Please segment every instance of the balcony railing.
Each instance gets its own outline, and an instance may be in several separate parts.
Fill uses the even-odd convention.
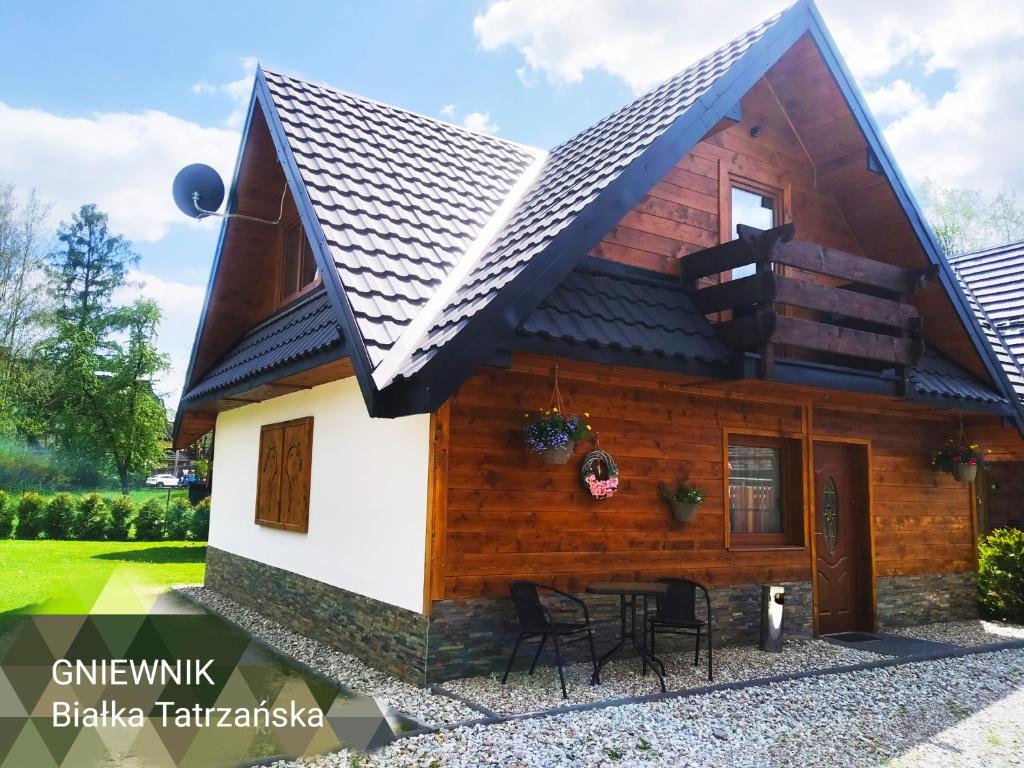
[[[919,334],[921,321],[918,310],[906,300],[936,274],[934,269],[908,269],[794,239],[795,225],[789,224],[764,231],[740,225],[739,239],[688,255],[682,261],[685,281],[696,304],[705,314],[719,318],[715,328],[723,340],[735,347],[760,353],[759,375],[769,379],[779,346],[809,351],[811,356],[860,360],[902,371],[918,362],[925,348]],[[753,275],[701,287],[701,280],[748,265],[757,267]]]

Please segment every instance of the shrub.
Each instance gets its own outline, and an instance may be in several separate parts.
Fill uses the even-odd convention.
[[[979,546],[979,570],[978,575],[979,601],[982,614],[989,618],[1020,622],[1024,622],[1024,531],[1013,529],[997,529],[983,539]]]
[[[172,501],[164,523],[164,539],[177,541],[184,540],[188,537],[193,521],[193,509],[186,498],[177,498]]]
[[[76,500],[69,493],[59,493],[52,497],[46,507],[42,528],[47,538],[52,539],[63,539],[74,538],[76,533]]]
[[[111,516],[111,526],[109,536],[111,540],[120,541],[128,541],[130,529],[135,511],[134,504],[129,496],[123,495],[116,498],[108,503]]]
[[[0,539],[8,539],[13,533],[15,509],[13,501],[5,491],[0,490]]]
[[[191,538],[197,541],[207,541],[209,532],[211,501],[210,497],[206,497],[196,504],[193,512]]]
[[[16,529],[16,537],[20,539],[37,539],[43,528],[46,505],[44,499],[36,492],[25,492],[19,499],[17,514],[18,518]]]
[[[111,513],[102,497],[94,493],[84,494],[80,502],[77,526],[77,538],[81,540],[105,540],[109,535],[112,525]]]
[[[135,539],[141,541],[158,541],[163,538],[164,526],[164,505],[158,499],[150,499],[140,507],[135,520]]]

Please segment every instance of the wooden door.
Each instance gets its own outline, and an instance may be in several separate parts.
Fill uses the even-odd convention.
[[[828,442],[814,442],[816,564],[818,605],[818,629],[820,634],[873,629],[871,610],[869,521],[867,483],[866,450],[863,446]]]

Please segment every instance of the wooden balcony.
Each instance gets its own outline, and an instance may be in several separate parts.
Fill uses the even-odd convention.
[[[739,239],[688,255],[682,260],[684,280],[698,308],[717,321],[716,328],[722,339],[734,347],[760,353],[759,376],[770,378],[775,357],[781,348],[811,359],[901,370],[916,364],[925,350],[919,334],[921,320],[917,309],[906,300],[936,274],[934,269],[912,270],[794,239],[795,225],[789,224],[765,231],[739,226]],[[747,265],[755,265],[756,272],[749,276],[705,286],[703,280]]]

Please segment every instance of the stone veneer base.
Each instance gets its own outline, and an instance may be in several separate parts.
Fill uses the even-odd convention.
[[[207,557],[206,586],[258,611],[290,629],[343,650],[399,678],[419,685],[503,670],[519,629],[508,598],[484,598],[435,601],[429,617],[209,546]],[[973,618],[977,615],[973,572],[878,578],[878,621],[880,628]],[[715,646],[757,643],[759,639],[760,583],[711,588]],[[811,582],[782,582],[786,589],[785,637],[806,639],[814,636]],[[584,594],[595,629],[595,641],[599,654],[618,640],[620,607],[617,598]],[[692,647],[692,638],[666,638],[658,644],[667,651]],[[569,647],[565,655],[570,662],[588,659],[585,641]],[[521,651],[520,664],[528,664],[528,651]]]
[[[351,654],[401,679],[420,685],[425,684],[426,644],[428,621],[424,615],[352,592],[285,570],[212,547],[207,547],[205,586],[257,611],[288,628]]]
[[[976,575],[973,571],[953,573],[929,574],[906,576],[878,577],[876,585],[877,597],[877,615],[879,628],[907,626],[944,621],[957,621],[978,618]]]

